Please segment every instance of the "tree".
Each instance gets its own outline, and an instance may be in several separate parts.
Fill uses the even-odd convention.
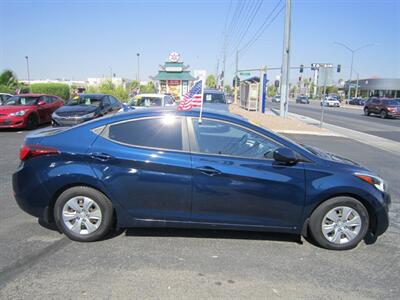
[[[277,92],[277,88],[273,85],[269,85],[267,88],[267,93],[268,97],[272,97],[276,96]]]
[[[18,87],[18,81],[13,71],[6,69],[8,70],[4,70],[0,75],[0,92],[10,93],[14,93],[15,91]]]
[[[148,82],[148,84],[146,85],[141,85],[140,88],[140,93],[155,93],[155,86],[153,82]]]
[[[207,75],[206,83],[206,87],[211,88],[216,88],[216,80],[214,75],[209,75],[208,77]]]
[[[140,87],[140,82],[135,80],[131,81],[128,85],[128,90],[130,91],[136,89]]]
[[[232,87],[229,85],[225,85],[225,93],[230,94],[233,92]]]

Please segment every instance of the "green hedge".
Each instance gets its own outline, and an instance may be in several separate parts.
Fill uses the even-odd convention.
[[[70,95],[70,89],[68,85],[67,84],[59,83],[34,83],[36,84],[31,84],[31,92],[34,93],[40,93],[59,96],[60,97],[65,100],[69,99]]]

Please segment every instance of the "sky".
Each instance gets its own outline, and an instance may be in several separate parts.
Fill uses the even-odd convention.
[[[280,67],[282,62],[284,10],[272,21],[268,16],[277,5],[276,14],[284,4],[284,0],[264,0],[257,9],[258,0],[251,0],[241,4],[239,0],[133,1],[112,0],[102,1],[49,0],[43,1],[0,0],[0,70],[12,69],[19,79],[27,79],[25,56],[29,56],[31,79],[47,79],[64,78],[76,80],[83,80],[89,77],[109,77],[111,72],[120,77],[135,79],[137,72],[137,58],[136,53],[140,53],[140,80],[147,80],[158,73],[159,65],[166,61],[170,52],[177,51],[190,70],[199,69],[206,70],[208,74],[216,74],[218,58],[222,62],[223,44],[227,45],[226,77],[231,83],[235,66],[235,50],[239,49],[239,69],[268,67],[273,68]],[[292,0],[291,58],[289,64],[293,67],[321,62],[342,65],[342,71],[334,77],[349,79],[351,53],[334,42],[341,42],[354,49],[370,43],[374,45],[356,52],[354,59],[354,69],[361,78],[379,77],[384,78],[400,78],[400,0]],[[255,34],[265,21],[272,23],[254,39]],[[250,27],[238,46],[239,39],[251,21]],[[269,78],[277,77],[278,71],[268,71]],[[292,70],[290,76],[292,80],[298,77],[298,71]],[[254,42],[250,47],[242,49],[252,38]],[[258,11],[254,18],[250,18],[251,11]],[[311,72],[306,69],[304,76],[311,77]],[[224,30],[228,35],[225,40]]]

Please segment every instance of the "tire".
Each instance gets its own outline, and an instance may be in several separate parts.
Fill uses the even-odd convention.
[[[359,201],[350,197],[334,197],[322,203],[315,209],[310,218],[309,223],[310,232],[315,242],[321,247],[332,250],[345,250],[355,248],[365,236],[369,228],[369,217],[368,212],[364,205]],[[342,215],[348,213],[348,218]],[[336,222],[331,220],[337,218]]]
[[[72,240],[83,242],[90,242],[99,240],[105,237],[112,227],[113,221],[113,209],[111,201],[102,193],[92,188],[84,186],[77,186],[68,189],[61,194],[56,201],[54,208],[54,217],[57,228]]]
[[[366,108],[364,108],[364,114],[365,116],[369,116],[370,114],[369,110],[366,106]]]
[[[27,129],[30,130],[36,129],[38,125],[38,119],[36,115],[35,114],[31,114],[28,116],[27,125]]]
[[[387,112],[385,110],[381,110],[380,112],[380,116],[382,119],[386,119],[387,117]]]

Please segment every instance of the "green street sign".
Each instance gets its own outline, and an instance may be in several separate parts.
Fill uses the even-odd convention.
[[[250,72],[240,72],[239,75],[242,76],[250,76],[251,75]]]

